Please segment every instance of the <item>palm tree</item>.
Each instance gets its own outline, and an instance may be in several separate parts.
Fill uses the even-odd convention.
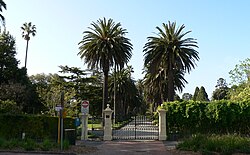
[[[143,50],[145,58],[144,62],[144,66],[149,68],[149,72],[155,76],[162,68],[165,73],[163,78],[167,80],[167,97],[168,101],[173,101],[175,92],[174,83],[175,79],[175,72],[181,71],[185,73],[187,72],[189,73],[191,69],[195,67],[195,60],[199,60],[198,52],[194,48],[198,48],[196,40],[192,38],[185,38],[183,37],[192,31],[184,32],[183,31],[186,26],[182,25],[180,27],[176,27],[176,23],[167,22],[168,24],[163,23],[163,29],[157,27],[155,28],[159,31],[156,37],[148,37],[148,41],[145,45]]]
[[[103,97],[102,110],[104,109],[104,105],[106,105],[108,101],[108,76],[110,68],[114,66],[118,68],[123,68],[124,65],[127,64],[132,55],[131,51],[132,49],[132,45],[129,39],[125,37],[126,29],[122,28],[120,23],[116,23],[111,19],[106,20],[106,18],[102,19],[98,19],[96,23],[94,22],[90,23],[92,27],[89,27],[89,31],[83,31],[83,39],[79,42],[80,48],[79,46],[80,51],[78,54],[82,60],[83,58],[86,65],[87,63],[88,68],[95,69],[101,69],[104,75],[103,92]]]
[[[162,68],[160,68],[158,72],[154,75],[149,72],[147,72],[145,76],[143,81],[146,100],[153,104],[152,109],[154,111],[160,105],[165,101],[167,100],[167,94],[164,92],[167,92],[167,82],[168,80],[165,75],[165,70]],[[177,90],[181,92],[183,90],[184,86],[187,82],[184,78],[184,73],[181,71],[179,71],[175,70],[174,75],[174,90],[177,91]]]
[[[131,77],[131,71],[132,69],[129,65],[128,68],[125,68],[117,72],[113,72],[110,77],[109,82],[109,94],[116,94],[117,101],[117,105],[116,111],[118,115],[121,118],[123,118],[131,112],[135,107],[139,109],[141,101],[140,100],[140,95],[138,90],[135,84],[135,82]],[[114,100],[114,97],[109,97]],[[116,80],[113,79],[117,78],[116,79]]]
[[[23,32],[22,33],[22,37],[27,41],[26,48],[25,63],[25,67],[26,69],[27,61],[28,45],[30,39],[30,35],[32,35],[34,37],[36,34],[36,27],[34,24],[33,26],[31,22],[27,23],[24,23],[22,27],[21,28]]]
[[[4,11],[3,10],[2,7],[6,10],[7,9],[6,4],[3,0],[0,0],[0,12]],[[0,15],[1,20],[3,24],[4,26],[5,24],[5,19],[3,15],[1,13]]]

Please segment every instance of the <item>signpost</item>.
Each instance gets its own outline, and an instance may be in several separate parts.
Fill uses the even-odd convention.
[[[81,140],[87,140],[88,130],[88,121],[89,105],[89,101],[85,100],[83,100],[81,104],[81,115],[80,113],[82,120],[81,118],[82,122],[82,129]]]
[[[82,103],[81,108],[81,112],[84,114],[88,114],[89,112],[89,101],[85,100],[83,100]]]
[[[62,111],[62,106],[60,105],[56,105],[55,109],[58,113],[61,109]]]
[[[58,144],[60,144],[61,148],[62,151],[63,149],[63,116],[64,100],[64,93],[62,90],[60,98],[60,104],[58,104],[55,108],[55,110],[59,113],[58,126]]]

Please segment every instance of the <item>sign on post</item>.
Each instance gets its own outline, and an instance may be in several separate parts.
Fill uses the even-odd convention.
[[[81,112],[84,114],[88,114],[89,112],[89,101],[85,100],[83,100],[81,106]]]
[[[60,105],[56,105],[55,109],[58,113],[61,109],[62,111],[62,106]]]

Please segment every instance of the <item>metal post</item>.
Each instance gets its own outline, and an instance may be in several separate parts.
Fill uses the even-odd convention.
[[[135,116],[135,140],[136,138],[136,114]]]
[[[113,123],[114,125],[116,121],[116,66],[115,64],[114,73],[114,108],[113,106],[114,110],[114,114]]]
[[[61,133],[60,131],[61,135],[60,138],[61,136],[61,150],[63,150],[63,118],[64,104],[64,93],[62,90],[61,95],[61,107],[62,107],[60,111],[60,116],[61,122],[60,120],[61,126]]]
[[[61,121],[61,117],[60,119],[61,114],[60,113],[62,112],[59,111],[58,124],[58,144],[60,144],[60,139],[61,133],[60,135],[61,129],[60,130],[61,127],[61,122],[60,124]]]
[[[60,111],[61,115],[61,122],[60,120],[61,124],[61,129],[60,134],[61,132],[60,138],[61,136],[60,140],[61,138],[61,150],[63,150],[63,109]]]

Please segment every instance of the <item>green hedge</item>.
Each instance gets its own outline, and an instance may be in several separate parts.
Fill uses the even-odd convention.
[[[168,102],[164,103],[163,107],[167,110],[167,127],[169,132],[172,133],[180,132],[185,134],[200,133],[212,133],[223,134],[227,133],[248,134],[250,133],[250,101],[246,101],[238,103],[239,102],[235,102],[224,100],[221,101],[203,102],[188,101],[178,102]]]
[[[25,133],[27,138],[38,139],[50,138],[51,139],[57,139],[58,125],[58,117],[39,116],[29,115],[22,115],[4,114],[0,114],[0,136],[1,138],[10,139],[17,138],[17,139],[21,138],[23,132],[24,133]],[[75,129],[74,119],[70,118],[65,118],[64,121],[64,129],[71,128],[71,129]]]

